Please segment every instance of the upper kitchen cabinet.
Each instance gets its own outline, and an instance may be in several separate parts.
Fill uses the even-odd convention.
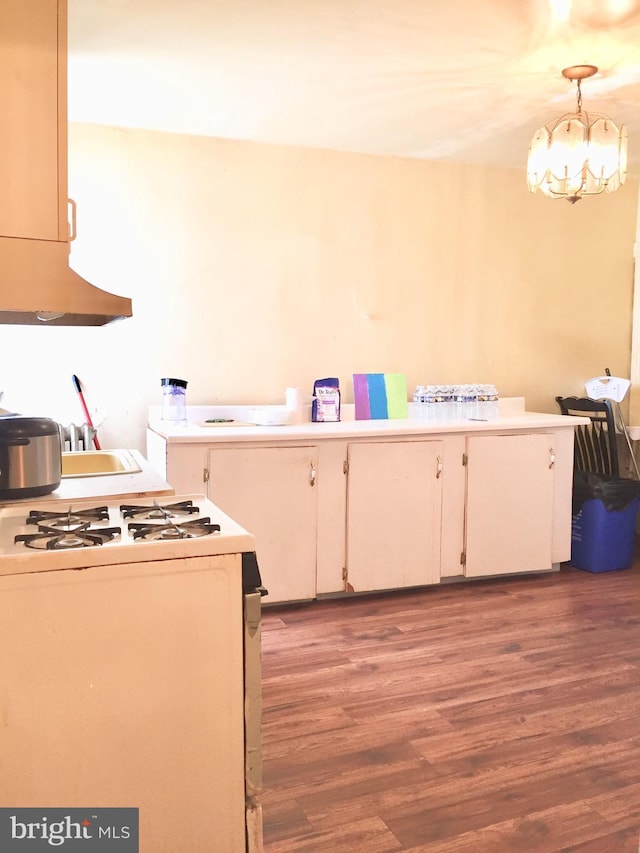
[[[67,203],[67,141],[66,66],[67,0],[0,0],[0,112],[4,118],[0,123],[0,236],[68,242]]]

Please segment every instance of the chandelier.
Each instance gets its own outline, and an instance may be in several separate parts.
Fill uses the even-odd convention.
[[[627,131],[624,125],[619,126],[606,117],[582,111],[581,81],[597,73],[598,68],[591,65],[578,65],[565,68],[562,72],[563,76],[577,83],[577,108],[575,113],[565,114],[536,131],[530,144],[527,169],[528,188],[534,194],[538,189],[546,196],[553,198],[564,198],[573,204],[583,196],[615,191],[625,183],[627,168]]]

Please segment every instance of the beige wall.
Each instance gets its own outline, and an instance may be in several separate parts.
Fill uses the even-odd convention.
[[[4,402],[19,410],[36,408],[64,422],[83,420],[69,378],[77,372],[97,413],[103,445],[143,447],[147,406],[160,402],[160,378],[167,375],[188,379],[188,403],[283,402],[286,385],[311,389],[315,377],[339,376],[345,401],[352,401],[352,372],[397,371],[406,373],[410,394],[417,383],[494,381],[501,395],[525,395],[529,409],[555,411],[554,394],[583,393],[585,380],[610,368],[614,375],[629,376],[633,279],[633,254],[638,184],[632,180],[616,194],[584,200],[574,206],[528,194],[523,170],[501,170],[72,124],[70,128],[70,193],[78,202],[78,238],[71,255],[72,267],[98,286],[133,298],[134,318],[99,329],[40,329],[3,327],[1,344],[5,359],[21,349],[27,357],[6,362],[0,386],[8,390]],[[46,349],[45,368],[35,370],[29,362],[35,345]]]

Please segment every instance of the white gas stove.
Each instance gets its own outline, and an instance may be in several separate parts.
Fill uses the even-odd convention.
[[[202,495],[187,495],[121,499],[86,499],[69,502],[53,501],[24,502],[0,506],[0,575],[87,568],[114,564],[135,563],[199,556],[211,556],[255,551],[254,537]]]
[[[122,805],[139,809],[140,853],[170,850],[244,851],[254,853],[262,851],[260,618],[262,590],[253,536],[201,495],[154,497],[23,502],[0,506],[0,670],[2,677],[3,736],[0,740],[0,806],[83,808]]]

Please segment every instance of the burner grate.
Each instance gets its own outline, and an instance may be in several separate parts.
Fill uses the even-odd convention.
[[[128,529],[133,535],[134,540],[143,541],[171,541],[206,536],[220,531],[220,524],[212,524],[209,517],[159,524],[140,522],[132,522],[128,524]]]
[[[63,528],[68,529],[85,521],[95,521],[108,520],[109,516],[108,506],[104,506],[98,506],[85,509],[76,510],[70,507],[66,510],[50,511],[31,510],[26,519],[26,525],[39,525],[43,523],[50,527]]]
[[[194,506],[192,500],[186,500],[165,505],[159,505],[155,502],[151,505],[120,505],[120,512],[124,518],[131,518],[140,517],[152,519],[170,519],[176,517],[197,514],[200,510],[198,506]]]
[[[30,534],[17,534],[14,539],[15,544],[22,542],[29,548],[40,550],[68,550],[99,545],[111,540],[122,532],[120,527],[104,528],[92,528],[88,521],[63,530],[57,527],[52,527],[45,525],[39,525],[38,532]]]
[[[6,538],[19,547],[43,551],[68,551],[106,545],[112,546],[145,544],[162,541],[177,542],[184,539],[185,547],[188,541],[221,533],[221,525],[212,523],[210,516],[203,516],[209,506],[206,497],[192,496],[158,498],[150,496],[138,503],[128,504],[116,500],[99,505],[86,501],[40,505],[30,510],[26,507],[16,507]]]

